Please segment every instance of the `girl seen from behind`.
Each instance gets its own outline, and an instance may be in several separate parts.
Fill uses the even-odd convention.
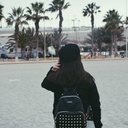
[[[75,44],[67,44],[61,48],[58,54],[59,54],[59,59],[57,64],[56,64],[52,67],[51,68],[44,79],[41,85],[44,88],[54,93],[54,97],[53,114],[54,118],[55,116],[55,110],[58,102],[61,96],[61,95],[64,91],[63,87],[64,88],[65,88],[75,87],[76,83],[78,83],[78,87],[77,85],[76,91],[79,95],[79,96],[82,101],[84,110],[86,116],[87,110],[89,105],[91,105],[93,114],[93,119],[95,127],[96,128],[100,128],[102,127],[101,118],[101,111],[100,104],[99,95],[95,82],[94,78],[88,72],[84,70],[83,63],[82,65],[81,59],[79,47]]]

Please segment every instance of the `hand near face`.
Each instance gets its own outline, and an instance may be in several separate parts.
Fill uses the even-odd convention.
[[[56,71],[60,69],[60,61],[58,59],[58,63],[53,66],[52,71]]]

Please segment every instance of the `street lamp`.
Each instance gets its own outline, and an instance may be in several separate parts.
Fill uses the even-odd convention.
[[[76,18],[71,21],[73,21],[73,25],[74,31],[76,34],[76,44],[77,42],[77,32],[75,26],[75,20],[78,18]]]

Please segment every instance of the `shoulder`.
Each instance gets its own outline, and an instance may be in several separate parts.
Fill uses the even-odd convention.
[[[49,81],[47,77],[46,77],[41,84],[42,87],[50,91],[55,92],[62,92],[63,90],[63,88],[61,86]]]

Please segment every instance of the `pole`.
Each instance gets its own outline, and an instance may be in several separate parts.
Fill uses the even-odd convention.
[[[127,23],[126,25],[126,59],[127,57]],[[126,19],[127,17],[127,0],[126,1]]]
[[[1,48],[0,50],[0,62],[1,60]]]

